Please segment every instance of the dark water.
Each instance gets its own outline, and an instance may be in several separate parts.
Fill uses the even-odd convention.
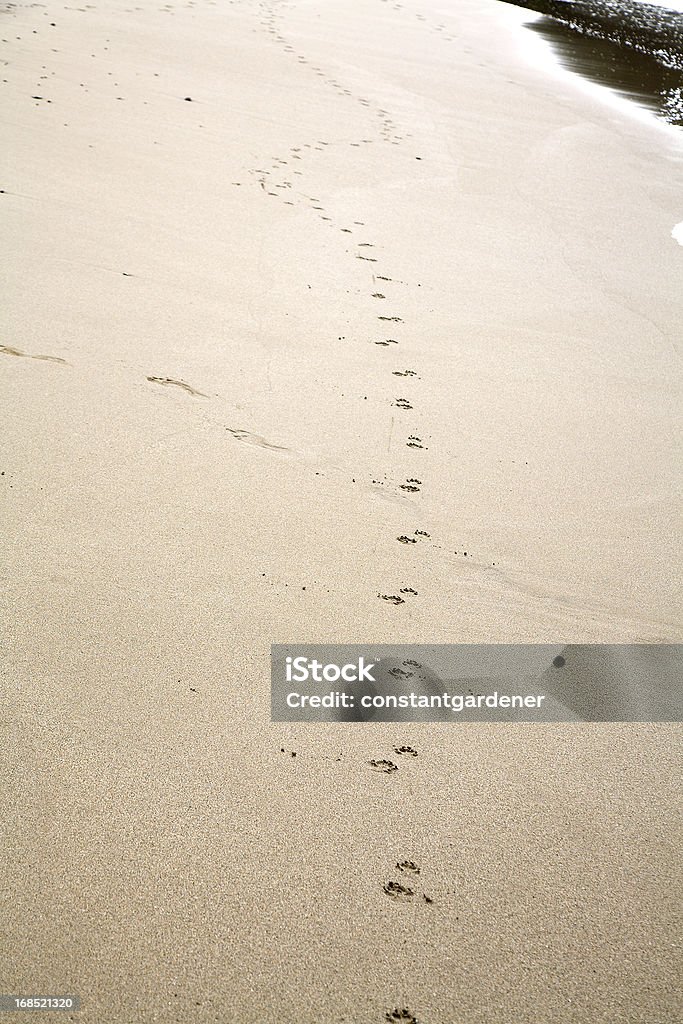
[[[564,67],[643,105],[669,124],[683,127],[683,13],[642,3],[610,0],[503,0],[545,16],[526,26],[550,43]]]

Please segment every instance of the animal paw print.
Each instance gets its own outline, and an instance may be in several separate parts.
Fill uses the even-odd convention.
[[[383,889],[386,895],[395,900],[406,901],[411,899],[415,894],[413,890],[408,887],[404,886],[400,883],[393,881],[389,881],[384,884]]]
[[[410,671],[397,666],[389,670],[389,675],[395,678],[400,679],[407,679],[413,677],[413,673]]]
[[[389,1024],[419,1024],[419,1021],[409,1009],[404,1007],[405,1008],[395,1009],[386,1012],[385,1017],[385,1021]]]
[[[397,746],[393,748],[395,753],[400,755],[412,757],[418,757],[418,751],[411,746],[404,745],[402,746]],[[415,664],[417,663],[409,662],[411,664]]]
[[[390,774],[398,771],[398,766],[389,760],[383,759],[373,759],[368,762],[371,767],[375,770],[386,774]]]
[[[416,875],[420,874],[420,868],[413,860],[404,860],[397,862],[396,867],[404,873]]]

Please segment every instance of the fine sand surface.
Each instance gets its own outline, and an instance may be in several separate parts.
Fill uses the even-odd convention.
[[[3,285],[2,402],[4,795],[0,991],[80,994],[84,1023],[384,1024],[389,1019],[434,1024],[673,1024],[683,1013],[676,991],[679,826],[674,778],[681,732],[669,725],[277,725],[270,723],[269,652],[271,642],[646,642],[681,641],[676,455],[683,251],[670,234],[683,215],[681,138],[530,60],[519,12],[487,0],[319,0],[68,5],[51,1],[3,7],[1,48]],[[394,760],[398,772],[375,770],[368,760]]]

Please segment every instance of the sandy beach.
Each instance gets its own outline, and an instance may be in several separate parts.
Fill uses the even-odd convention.
[[[288,0],[65,6],[48,2],[4,6],[1,32],[3,291],[1,382],[3,811],[1,993],[78,993],[83,1024],[387,1024],[675,1024],[683,1015],[677,988],[681,834],[675,773],[682,749],[678,725],[283,724],[270,722],[271,643],[671,643],[680,641],[680,354],[683,250],[670,233],[682,219],[683,135],[534,58],[522,12],[491,0]],[[387,775],[368,762],[391,757],[400,769]]]

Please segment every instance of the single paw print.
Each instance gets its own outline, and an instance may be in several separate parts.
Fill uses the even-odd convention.
[[[406,900],[410,899],[415,895],[413,890],[408,887],[404,886],[400,883],[393,881],[389,881],[383,885],[383,889],[384,893],[393,899],[400,900]]]
[[[403,669],[399,667],[395,667],[389,670],[389,675],[395,678],[400,679],[405,679],[412,678],[413,674],[411,671]]]
[[[405,873],[416,875],[420,873],[420,868],[413,860],[405,860],[397,862],[396,867],[401,871]]]
[[[389,760],[383,759],[380,760],[376,759],[371,759],[368,763],[374,770],[389,774],[398,771],[398,766]]]
[[[390,1024],[419,1024],[417,1019],[408,1008],[395,1009],[385,1013],[385,1020]]]

